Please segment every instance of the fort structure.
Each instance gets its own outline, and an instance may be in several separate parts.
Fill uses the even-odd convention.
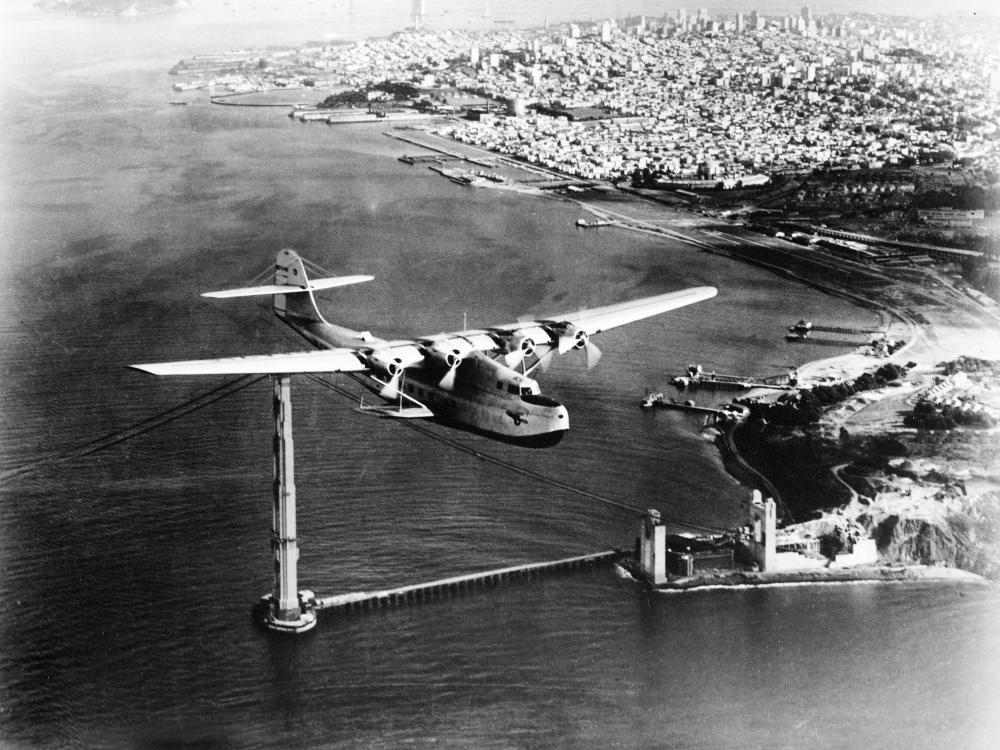
[[[766,583],[768,575],[837,571],[846,568],[875,565],[878,561],[876,542],[853,529],[830,522],[810,522],[782,529],[777,529],[777,513],[775,501],[754,490],[748,503],[745,524],[727,533],[707,536],[669,533],[658,511],[650,509],[640,522],[633,570],[650,585],[667,587],[680,582],[699,584],[722,583],[720,578],[739,573],[753,574],[755,583]],[[731,583],[746,582],[740,579],[732,579]]]

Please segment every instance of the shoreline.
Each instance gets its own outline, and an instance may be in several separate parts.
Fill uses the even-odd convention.
[[[854,379],[887,363],[914,365],[906,379],[914,381],[905,390],[884,387],[859,398],[858,393],[825,409],[819,425],[847,422],[839,416],[842,411],[862,411],[865,398],[892,398],[894,393],[913,395],[926,389],[934,382],[939,364],[962,354],[1000,360],[1000,337],[990,316],[967,304],[956,304],[946,295],[953,292],[948,286],[941,297],[922,300],[913,292],[912,282],[887,277],[887,287],[904,290],[898,297],[880,294],[865,297],[840,284],[807,277],[798,272],[736,252],[727,252],[707,231],[715,222],[705,221],[703,226],[655,226],[627,218],[614,224],[629,230],[652,232],[734,260],[746,262],[814,289],[841,298],[878,315],[883,333],[891,340],[903,339],[906,343],[887,357],[871,357],[858,347],[833,356],[807,361],[798,367],[800,388]],[[915,558],[912,552],[894,555],[879,549],[880,562],[862,567],[779,573],[746,572],[709,574],[694,580],[678,581],[654,587],[658,591],[682,591],[720,588],[863,583],[897,583],[930,582],[991,584],[990,579],[964,568],[917,564],[942,559],[936,552],[930,559]],[[773,482],[742,455],[732,435],[738,425],[716,427],[718,456],[725,471],[743,486],[753,488],[755,484],[771,496],[787,516],[788,510]],[[848,484],[853,499],[828,505],[818,502],[810,524],[843,521],[855,503],[856,493]],[[589,209],[587,202],[559,192],[550,196]],[[463,143],[467,150],[513,161],[509,157]],[[614,188],[631,200],[653,200],[642,195]],[[921,506],[906,515],[922,519],[929,511]],[[664,206],[665,214],[689,213],[672,206]],[[869,507],[876,509],[881,492],[877,492]],[[878,434],[893,435],[892,427],[883,427]],[[948,459],[943,453],[936,458],[946,467]],[[425,135],[447,140],[444,136],[423,131]],[[836,477],[838,467],[831,465],[829,469]]]
[[[629,559],[619,564],[619,568],[628,576],[658,593],[684,593],[696,591],[739,590],[762,588],[822,585],[907,583],[943,583],[991,586],[991,582],[983,576],[957,568],[938,566],[880,564],[852,567],[770,573],[750,571],[734,571],[722,573],[711,573],[679,579],[660,584],[652,584],[639,572],[633,560]]]

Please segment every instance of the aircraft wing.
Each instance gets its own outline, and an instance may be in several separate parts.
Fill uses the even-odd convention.
[[[692,288],[570,313],[489,329],[506,341],[506,360],[509,366],[515,366],[531,354],[542,360],[547,359],[547,352],[554,351],[563,354],[575,348],[586,349],[588,367],[594,367],[601,355],[600,351],[588,338],[594,334],[714,297],[717,293],[717,288],[705,286]]]
[[[571,325],[578,329],[586,330],[588,334],[593,334],[714,297],[717,293],[717,288],[705,286],[686,289],[631,301],[554,316],[548,320]]]
[[[242,374],[284,374],[322,372],[351,372],[368,370],[368,367],[353,349],[331,349],[294,353],[154,363],[130,365],[130,367],[157,375],[181,376],[186,375]]]

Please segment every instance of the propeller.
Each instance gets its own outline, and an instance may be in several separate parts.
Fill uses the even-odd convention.
[[[537,358],[536,362],[525,370],[524,375],[531,375],[536,369],[543,373],[547,371],[554,360],[554,356],[556,349],[552,346],[548,345],[544,345],[536,348],[534,352]]]
[[[558,336],[558,350],[560,354],[564,354],[574,348],[584,348],[586,353],[587,369],[591,369],[597,364],[601,357],[602,353],[600,349],[590,341],[588,333],[570,323],[564,325],[564,332]]]
[[[535,341],[531,338],[517,333],[511,340],[512,351],[504,355],[505,362],[509,368],[514,368],[523,363],[524,359],[535,353],[536,349]]]
[[[444,360],[448,367],[448,369],[444,376],[439,382],[439,386],[443,389],[451,392],[454,388],[455,377],[457,369],[463,359],[458,349],[454,349],[445,355]]]
[[[394,400],[400,396],[399,385],[405,368],[401,367],[401,360],[397,358],[387,364],[386,369],[390,376],[388,383],[380,390],[379,395],[388,400]]]

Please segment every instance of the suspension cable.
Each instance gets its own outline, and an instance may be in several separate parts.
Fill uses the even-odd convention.
[[[414,420],[402,419],[396,421],[408,428],[450,447],[509,471],[588,499],[618,508],[639,517],[646,516],[647,510],[609,498],[569,484],[474,448],[461,441],[447,437]],[[727,531],[723,528],[704,525],[661,514],[663,520],[680,527],[711,533]],[[308,374],[308,378],[318,384],[346,398],[353,400],[357,397],[346,389],[316,374]]]
[[[43,468],[92,454],[138,436],[176,420],[181,417],[210,405],[257,382],[267,376],[261,375],[247,375],[227,382],[165,411],[142,420],[124,429],[96,439],[64,451],[51,453],[14,468],[0,472],[0,481],[37,471]]]

